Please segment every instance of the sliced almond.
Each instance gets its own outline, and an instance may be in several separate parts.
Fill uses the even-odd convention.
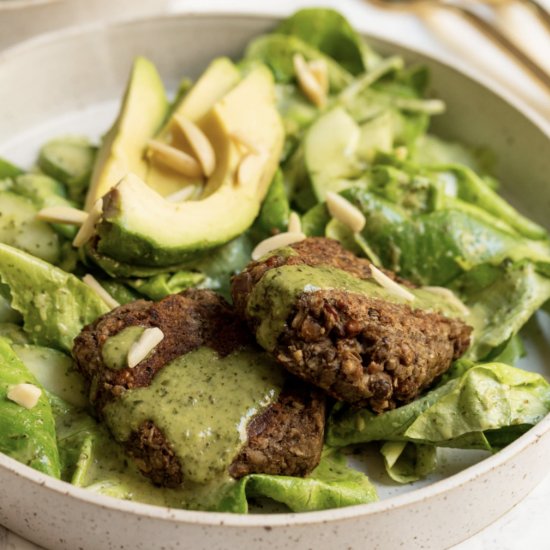
[[[422,287],[422,289],[435,294],[439,295],[451,303],[465,316],[469,315],[470,311],[466,305],[460,300],[456,294],[449,289],[443,287],[433,286],[425,286],[427,287]]]
[[[209,178],[214,171],[216,166],[216,158],[214,149],[210,141],[203,131],[192,121],[182,115],[174,115],[173,119],[184,134],[203,169],[204,174]]]
[[[27,409],[31,409],[36,406],[43,390],[32,384],[26,383],[21,383],[11,387],[8,391],[7,396],[8,399]]]
[[[291,212],[289,218],[288,223],[288,227],[287,229],[289,233],[301,233],[302,231],[301,224],[301,220],[299,216],[296,212]]]
[[[236,131],[230,133],[230,137],[235,143],[243,148],[248,152],[253,153],[257,155],[261,154],[261,149],[255,144],[245,135],[242,132]]]
[[[261,151],[260,154],[255,154],[251,153],[244,156],[240,162],[237,171],[237,183],[240,185],[245,185],[254,179],[262,171],[265,161],[265,154]]]
[[[112,309],[120,306],[120,303],[113,298],[100,284],[92,275],[86,274],[81,280],[88,286]]]
[[[315,78],[320,85],[325,95],[328,95],[329,91],[329,86],[328,67],[326,61],[322,59],[316,59],[318,60],[313,60],[308,63],[308,67]]]
[[[132,344],[128,353],[127,362],[129,368],[133,368],[136,366],[151,353],[156,346],[164,339],[164,333],[159,327],[152,327],[145,330],[137,341]]]
[[[284,232],[261,241],[254,249],[251,256],[254,262],[273,250],[304,240],[307,237],[301,232]]]
[[[330,215],[347,226],[355,233],[359,233],[364,227],[366,223],[365,217],[362,212],[346,199],[339,194],[329,191],[326,195],[326,202]]]
[[[197,191],[198,186],[194,185],[189,185],[177,191],[165,197],[166,201],[174,203],[182,202],[187,200],[194,196]]]
[[[410,292],[400,285],[391,279],[381,271],[373,265],[370,266],[372,277],[379,285],[387,290],[400,297],[408,301],[415,301],[415,296]]]
[[[91,210],[82,224],[73,241],[73,246],[78,248],[84,245],[95,233],[95,226],[100,219],[102,214],[102,199],[98,199],[94,204]]]
[[[44,208],[37,213],[36,218],[39,220],[51,223],[58,223],[78,226],[83,224],[88,217],[88,213],[82,210],[74,208],[62,206],[55,206],[53,207],[48,207]]]
[[[201,164],[194,158],[186,153],[178,149],[161,142],[151,139],[148,143],[148,155],[155,161],[187,177],[193,178],[200,177],[204,175]]]
[[[322,86],[318,81],[309,67],[304,58],[301,54],[294,54],[293,61],[295,71],[299,86],[302,91],[310,101],[318,107],[323,107],[326,103],[327,95],[324,91]]]
[[[401,161],[406,160],[406,159],[408,155],[408,148],[405,146],[399,146],[394,149],[394,153],[397,159]]]

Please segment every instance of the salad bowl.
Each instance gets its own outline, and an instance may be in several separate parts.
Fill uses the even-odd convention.
[[[448,454],[446,467],[436,476],[402,489],[386,482],[369,465],[369,475],[376,481],[381,502],[324,511],[301,513],[258,513],[243,515],[177,510],[104,497],[44,475],[0,454],[0,523],[43,547],[61,549],[148,548],[325,548],[446,548],[476,533],[520,501],[546,475],[550,440],[550,416],[546,418],[503,450],[490,457],[471,451]],[[101,26],[92,26],[36,39],[0,55],[0,155],[23,165],[30,165],[41,143],[63,133],[84,134],[98,139],[111,121],[132,60],[142,54],[154,61],[169,88],[176,89],[181,76],[196,77],[212,58],[222,55],[238,57],[251,39],[277,24],[274,18],[236,15],[180,15]],[[550,196],[546,180],[550,170],[550,133],[544,122],[505,93],[429,57],[384,40],[371,38],[369,42],[383,54],[399,53],[408,62],[427,64],[432,74],[431,89],[448,104],[448,111],[435,121],[434,131],[443,137],[477,146],[489,146],[496,156],[495,174],[503,181],[503,195],[535,221],[545,225]],[[529,323],[523,335],[528,353],[520,366],[548,376],[550,367],[547,363],[550,323],[545,313],[539,312]]]

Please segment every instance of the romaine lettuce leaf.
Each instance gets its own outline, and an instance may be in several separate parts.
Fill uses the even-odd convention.
[[[93,321],[109,309],[96,293],[74,276],[39,259],[24,252],[4,244],[0,244],[0,281],[8,286],[11,294],[11,307],[21,313],[24,319],[24,329],[32,339],[34,343],[67,351],[72,350],[73,340],[85,325]]]
[[[470,312],[465,321],[474,327],[473,342],[466,356],[474,360],[485,359],[492,350],[509,341],[529,319],[550,297],[550,279],[538,273],[531,262],[506,262],[500,266],[479,266],[455,280],[451,286],[467,306]]]
[[[39,383],[14,352],[8,340],[0,337],[0,452],[5,454],[37,470],[57,478],[60,478],[60,465],[56,439],[55,424],[51,408],[46,394]],[[31,409],[27,409],[8,399],[7,395],[11,387],[22,383],[32,384],[42,389],[42,393],[36,405]]]
[[[365,214],[366,222],[362,235],[382,261],[384,266],[420,284],[427,285],[445,286],[458,276],[481,264],[489,263],[497,266],[507,258],[516,261],[526,259],[545,265],[550,264],[550,247],[542,241],[528,240],[516,234],[497,218],[491,216],[475,206],[455,201],[452,207],[411,216],[401,206],[393,205],[389,200],[377,197],[368,191],[355,188],[346,190],[342,194],[352,201]]]
[[[206,277],[203,273],[190,271],[178,271],[174,273],[166,273],[160,274],[147,278],[140,278],[127,280],[127,284],[143,295],[153,300],[160,300],[168,295],[181,292],[189,288],[197,286],[204,281]]]
[[[437,467],[437,450],[436,446],[419,444],[407,442],[388,441],[381,446],[380,451],[384,459],[384,463],[386,471],[391,479],[399,483],[411,483],[423,478],[433,472]]]
[[[534,425],[550,412],[550,384],[540,375],[499,363],[488,363],[473,366],[465,370],[461,376],[452,379],[411,403],[377,416],[367,410],[355,410],[341,408],[335,412],[329,422],[327,444],[337,447],[373,441],[408,441],[439,446],[492,449],[490,441],[498,439],[499,430],[509,435],[516,428]]]
[[[245,55],[246,61],[258,61],[268,66],[273,73],[276,82],[284,84],[294,81],[295,75],[293,60],[294,55],[301,54],[307,61],[322,60],[327,64],[329,82],[331,91],[336,92],[340,91],[353,80],[352,75],[344,68],[330,57],[325,55],[296,36],[280,34],[267,34],[257,38],[248,45]]]
[[[347,466],[345,457],[334,450],[326,449],[318,467],[306,478],[260,474],[253,474],[245,477],[229,488],[219,504],[217,510],[241,513],[248,512],[248,497],[267,497],[283,504],[295,512],[322,510],[372,502],[377,501],[377,495],[374,487],[365,475]]]
[[[346,70],[355,75],[363,72],[369,65],[373,63],[376,57],[360,36],[340,13],[332,9],[314,8],[310,8],[297,11],[278,25],[275,32],[295,36],[332,58],[342,65]]]

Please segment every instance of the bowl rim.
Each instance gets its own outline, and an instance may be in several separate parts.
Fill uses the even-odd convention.
[[[5,11],[14,11],[37,7],[40,6],[45,6],[49,4],[56,5],[62,2],[65,2],[69,0],[2,0],[0,3],[0,12]]]
[[[204,526],[249,527],[272,527],[301,526],[345,520],[360,516],[372,516],[408,506],[443,494],[475,480],[500,466],[533,445],[550,432],[550,413],[545,418],[515,441],[497,453],[449,477],[403,494],[372,503],[310,512],[267,514],[237,514],[226,512],[213,512],[178,509],[130,501],[99,494],[44,474],[0,453],[0,468],[52,491],[92,505],[122,513],[136,514],[151,519]],[[284,17],[279,13],[267,12],[257,13],[219,10],[207,11],[189,9],[176,12],[132,18],[112,23],[91,23],[46,33],[10,47],[0,53],[0,65],[6,61],[46,44],[71,38],[76,35],[87,34],[146,22],[165,21],[182,18],[207,19],[222,16],[226,18],[272,21],[276,22]],[[358,31],[364,36],[424,57],[481,85],[499,97],[528,120],[550,140],[550,124],[536,111],[501,85],[463,65],[455,66],[436,54],[412,47],[379,34],[362,32],[359,25]],[[22,0],[27,4],[39,4],[64,0]],[[9,5],[20,0],[6,0]]]

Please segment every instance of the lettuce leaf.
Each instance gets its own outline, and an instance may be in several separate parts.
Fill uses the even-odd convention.
[[[8,340],[0,337],[0,452],[5,454],[37,470],[57,478],[60,478],[60,463],[56,440],[54,417],[46,394],[39,383],[14,352]],[[36,405],[31,409],[27,409],[8,399],[7,395],[11,387],[22,383],[32,384],[42,389],[42,393]]]
[[[506,438],[515,431],[515,436],[542,419],[550,410],[550,384],[540,375],[499,363],[489,363],[471,366],[457,378],[452,379],[411,403],[377,416],[366,410],[356,411],[342,407],[333,414],[329,422],[327,444],[338,447],[373,441],[405,441],[447,447],[492,449],[491,440],[498,440],[499,431],[507,434]]]
[[[469,308],[470,314],[465,320],[474,327],[473,343],[466,356],[476,361],[485,358],[495,349],[509,341],[541,306],[550,299],[550,280],[537,272],[534,265],[528,262],[505,263],[500,266],[479,266],[455,280],[451,286]]]
[[[349,23],[340,13],[331,9],[310,8],[297,11],[291,16],[283,21],[276,29],[277,33],[296,36],[313,47],[335,60],[351,73],[355,75],[361,73],[374,61],[375,55]]]
[[[293,60],[294,55],[301,54],[307,61],[322,60],[327,64],[329,82],[331,91],[337,92],[341,90],[351,82],[353,78],[348,71],[334,60],[308,44],[296,36],[280,34],[267,34],[254,39],[247,47],[245,55],[245,62],[261,62],[268,66],[273,73],[276,82],[284,84],[294,81],[295,75]]]
[[[22,314],[24,321],[24,329],[36,344],[68,351],[72,350],[73,340],[85,325],[90,323],[109,309],[96,293],[74,276],[22,251],[4,244],[0,244],[0,281],[9,287],[11,295],[11,307]]]
[[[377,495],[374,487],[365,475],[347,466],[345,456],[333,450],[326,449],[320,463],[314,471],[306,478],[260,474],[253,474],[245,477],[227,491],[219,504],[218,511],[224,511],[246,513],[248,509],[248,497],[267,497],[283,504],[295,512],[322,510],[372,502],[377,501]]]
[[[419,480],[425,477],[434,471],[437,467],[437,447],[430,445],[425,445],[408,442],[395,442],[391,441],[383,444],[380,451],[384,459],[384,463],[387,473],[391,479],[399,483],[411,483]]]

